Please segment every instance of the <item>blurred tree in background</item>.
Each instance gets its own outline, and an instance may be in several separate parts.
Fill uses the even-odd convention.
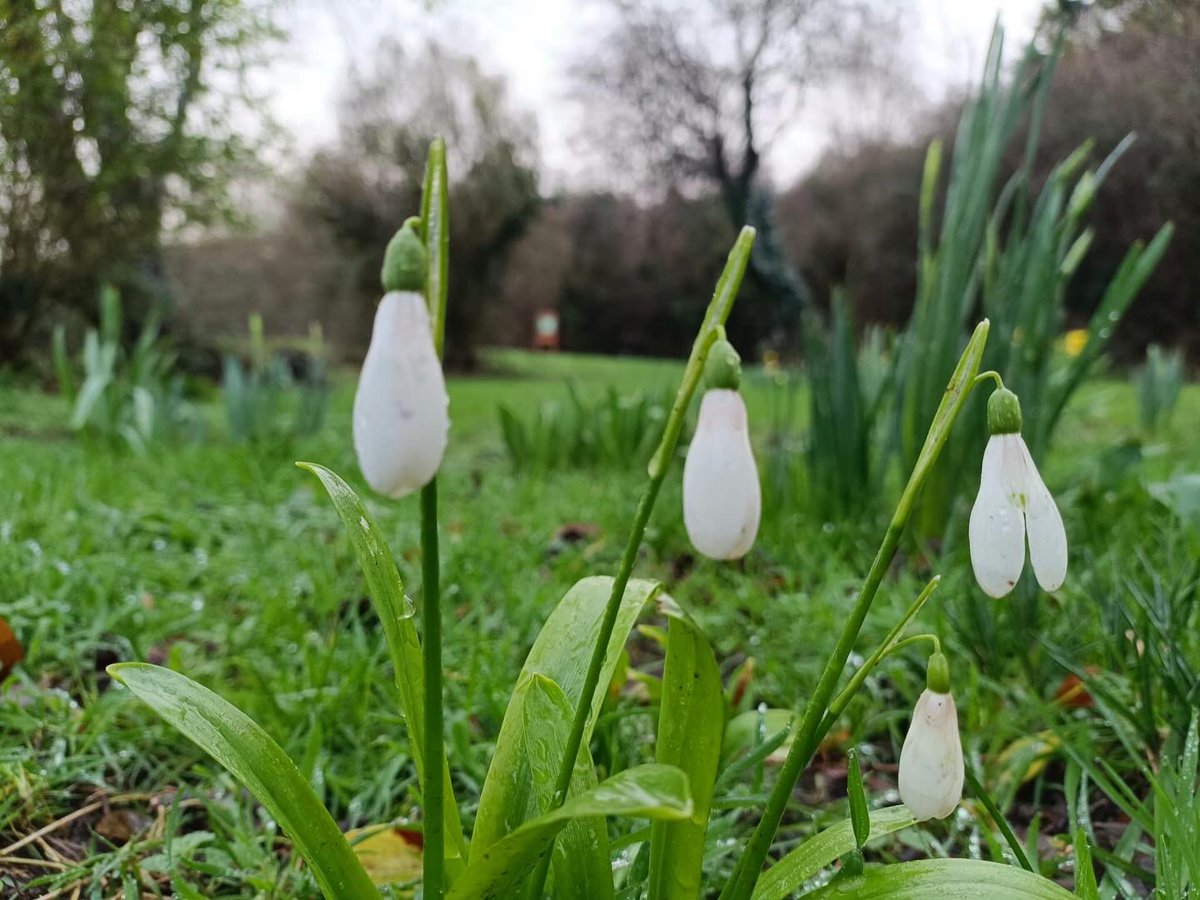
[[[306,173],[301,205],[311,219],[329,229],[339,253],[352,268],[352,280],[368,315],[379,298],[379,274],[384,246],[401,223],[418,208],[425,156],[432,137],[445,137],[449,153],[452,262],[446,348],[448,362],[459,367],[472,367],[488,309],[499,299],[505,258],[536,212],[539,203],[534,122],[510,110],[503,80],[483,73],[474,59],[431,43],[418,53],[410,53],[394,40],[383,41],[368,70],[352,76],[343,97],[340,144],[314,157]]]
[[[905,6],[858,0],[709,0],[687,4],[665,0],[637,0],[616,4],[618,23],[574,73],[581,95],[593,104],[596,135],[622,171],[641,171],[648,180],[685,190],[716,191],[732,226],[753,225],[759,230],[750,270],[773,300],[772,323],[781,331],[795,328],[801,312],[810,304],[809,289],[782,244],[775,225],[771,193],[762,175],[763,156],[800,110],[808,88],[851,76],[861,81],[893,70],[891,30]]]
[[[164,230],[168,225],[211,224],[233,213],[224,188],[234,173],[242,172],[257,139],[265,133],[261,104],[250,94],[249,76],[264,60],[261,52],[275,36],[267,0],[82,0],[70,3],[47,0],[0,0],[0,362],[12,363],[47,344],[49,322],[94,316],[99,285],[113,283],[123,296],[129,333],[134,334],[150,309],[168,298],[161,271]]]

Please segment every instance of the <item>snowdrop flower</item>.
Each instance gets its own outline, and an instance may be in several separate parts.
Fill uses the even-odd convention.
[[[738,559],[749,551],[756,538],[761,512],[761,491],[755,459],[750,445],[745,404],[737,389],[740,376],[739,358],[732,346],[722,338],[711,349],[705,375],[709,387],[702,399],[696,432],[688,449],[683,476],[683,507],[685,525],[690,540],[697,551],[713,559],[726,560]]]
[[[926,689],[918,699],[902,749],[899,762],[899,791],[902,802],[907,805],[918,821],[949,816],[956,808],[961,798],[964,779],[964,765],[955,704],[950,689],[948,664],[944,655],[939,652],[930,657]]]
[[[1000,387],[988,400],[988,424],[991,435],[983,457],[981,482],[969,522],[969,542],[973,569],[980,587],[991,597],[1002,597],[1012,591],[1024,567],[1026,538],[1033,570],[1039,585],[1047,592],[1057,590],[1065,580],[1067,568],[1067,540],[1061,516],[1032,459],[1021,435],[1021,413],[1018,398],[1010,391]]]
[[[429,312],[422,291],[425,279],[425,251],[410,222],[405,224],[389,244],[383,271],[385,295],[376,312],[370,345],[363,363],[353,407],[353,440],[359,463],[368,484],[382,494],[398,498],[423,487],[437,473],[446,445],[449,425],[447,392],[441,365],[435,349]]]

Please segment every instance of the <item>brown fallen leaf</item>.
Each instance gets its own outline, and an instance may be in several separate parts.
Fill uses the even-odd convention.
[[[149,828],[154,822],[149,816],[132,809],[108,809],[93,827],[93,831],[98,835],[107,839],[115,844],[122,845],[126,843],[135,836]]]

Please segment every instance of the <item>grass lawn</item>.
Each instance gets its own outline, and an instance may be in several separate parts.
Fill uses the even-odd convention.
[[[318,893],[272,823],[229,775],[106,677],[104,666],[119,660],[148,660],[179,669],[243,708],[284,746],[346,828],[413,815],[413,774],[403,723],[395,710],[388,656],[348,541],[317,481],[291,464],[296,458],[324,463],[365,493],[350,444],[351,377],[340,379],[326,427],[319,437],[290,448],[249,449],[224,440],[216,407],[204,443],[156,448],[144,456],[84,444],[65,431],[66,410],[60,398],[0,385],[0,607],[28,654],[0,690],[0,895],[7,897],[138,895],[312,897]],[[963,737],[969,758],[1049,873],[1068,870],[1066,785],[1084,785],[1097,841],[1135,870],[1146,863],[1144,848],[1120,846],[1130,816],[1109,798],[1091,761],[1100,754],[1140,797],[1149,793],[1137,766],[1188,723],[1180,692],[1200,671],[1200,638],[1196,626],[1197,502],[1181,475],[1200,471],[1200,386],[1185,389],[1171,428],[1151,442],[1139,442],[1135,393],[1125,382],[1098,379],[1078,393],[1043,471],[1062,508],[1072,546],[1071,574],[1059,595],[986,601],[974,584],[959,534],[939,548],[902,553],[873,610],[861,643],[883,635],[934,570],[946,577],[920,622],[941,635],[954,663]],[[580,577],[614,572],[645,475],[640,466],[516,475],[504,454],[495,409],[500,401],[520,410],[563,397],[566,377],[586,392],[672,388],[682,368],[675,362],[504,353],[494,354],[492,374],[451,382],[452,443],[441,474],[448,748],[468,826],[515,676],[536,633],[557,600]],[[813,683],[890,515],[886,500],[854,522],[825,523],[779,503],[768,487],[760,542],[742,564],[694,559],[682,527],[678,467],[660,497],[636,575],[660,579],[706,628],[727,676],[749,656],[757,661],[745,704],[794,708]],[[924,683],[920,652],[885,665],[830,736],[798,795],[780,850],[811,832],[814,822],[845,813],[844,749],[862,744],[872,799],[895,802],[894,764],[911,705]],[[971,801],[949,821],[909,830],[872,852],[887,856],[1000,854],[995,829]],[[419,591],[417,497],[369,501],[415,597]],[[596,761],[611,768],[644,758],[652,714],[609,715],[597,731]],[[765,431],[784,392],[752,372],[747,395],[752,420]],[[1075,705],[1057,701],[1068,665],[1103,681]],[[662,656],[651,639],[634,632],[633,664],[657,674]],[[1139,594],[1171,612],[1169,641],[1140,614]],[[728,810],[713,822],[719,833],[744,837],[753,818]],[[1172,676],[1146,683],[1139,660],[1162,655]],[[648,713],[642,691],[631,681],[617,705]],[[752,776],[722,799],[765,794]],[[1144,885],[1132,870],[1128,897],[1145,895]],[[5,848],[55,822],[56,827],[6,853]],[[708,865],[717,874],[731,861],[716,852]]]

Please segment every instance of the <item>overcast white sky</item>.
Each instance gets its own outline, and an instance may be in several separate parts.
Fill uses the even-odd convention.
[[[581,48],[589,45],[608,20],[606,5],[588,0],[439,0],[422,4],[413,0],[294,0],[284,19],[291,38],[273,68],[269,86],[278,120],[293,134],[298,151],[309,151],[336,138],[336,98],[349,66],[368,55],[383,34],[396,34],[417,40],[432,37],[476,56],[488,72],[505,75],[514,104],[538,113],[540,151],[548,187],[587,180],[572,146],[579,132],[580,117],[585,114],[569,97],[566,70]],[[1010,48],[1022,45],[1030,34],[1043,0],[909,0],[917,19],[903,36],[919,87],[932,99],[977,76],[995,16],[1000,15],[1008,31]],[[794,128],[784,135],[768,162],[777,178],[789,180],[814,162],[838,127],[842,104],[815,98],[801,113]]]

